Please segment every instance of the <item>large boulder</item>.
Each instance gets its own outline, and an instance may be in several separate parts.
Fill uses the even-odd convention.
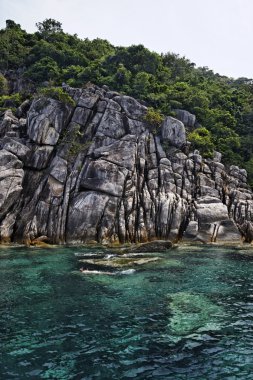
[[[104,213],[105,208],[110,198],[106,194],[89,191],[90,192],[81,192],[74,198],[70,204],[69,212],[68,217],[67,232],[67,241],[85,242],[89,242],[91,240],[97,240],[98,236],[97,237],[99,226],[99,224]]]
[[[27,117],[28,125],[28,135],[31,140],[38,144],[45,145],[50,145],[55,146],[59,139],[60,134],[67,124],[68,124],[72,109],[72,107],[59,101],[49,98],[42,97],[34,100],[28,113],[28,119]]]
[[[98,159],[98,160],[90,162],[85,166],[81,182],[81,188],[86,189],[93,190],[106,193],[115,196],[122,196],[125,180],[128,173],[128,170],[122,167],[120,167],[110,162],[106,161],[102,159]]]
[[[23,161],[26,167],[35,169],[40,170],[47,168],[50,162],[51,157],[54,149],[52,145],[47,145],[39,146],[35,144],[30,146],[32,147],[31,148],[27,154],[23,159]]]
[[[83,92],[79,99],[77,103],[78,107],[82,107],[90,109],[92,109],[99,99],[99,96],[96,94],[91,94],[87,91],[83,91]]]
[[[0,138],[2,138],[6,136],[14,133],[14,135],[16,135],[15,131],[19,129],[19,123],[18,119],[14,116],[11,110],[6,110],[4,113],[2,120],[0,122]]]
[[[93,156],[96,158],[104,158],[105,160],[115,164],[119,166],[123,166],[129,170],[133,171],[136,157],[136,136],[127,135],[119,141],[115,141],[115,142],[109,145],[98,148],[93,151]]]
[[[169,117],[166,117],[161,126],[161,133],[163,142],[167,142],[172,145],[178,148],[182,148],[186,143],[186,134],[184,124],[180,121],[172,117],[168,116]]]
[[[76,108],[72,117],[72,122],[78,123],[81,127],[85,126],[91,114],[91,111],[85,108],[81,107],[76,107]]]
[[[107,108],[104,114],[98,127],[97,132],[103,134],[104,136],[118,139],[122,137],[126,134],[126,131],[124,126],[122,114],[118,111],[113,109]]]
[[[175,110],[176,114],[176,118],[182,122],[187,127],[193,128],[195,124],[196,120],[196,116],[185,110],[179,109],[177,109]]]
[[[122,109],[130,119],[143,119],[147,111],[147,107],[146,107],[142,105],[135,99],[131,97],[127,96],[116,96],[115,98],[114,96],[114,101],[118,103],[122,108]]]
[[[184,234],[183,240],[193,240],[200,241],[205,243],[212,242],[235,242],[240,243],[242,239],[241,234],[233,219],[229,218],[227,206],[221,202],[221,200],[217,198],[209,196],[203,196],[198,199],[195,203],[195,213],[196,221],[190,221],[186,230]]]
[[[2,140],[2,144],[3,148],[4,149],[12,153],[16,156],[22,161],[30,154],[30,149],[25,145],[21,142],[11,138],[6,137]]]

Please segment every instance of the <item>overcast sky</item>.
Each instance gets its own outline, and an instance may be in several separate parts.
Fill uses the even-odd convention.
[[[106,39],[115,45],[128,46],[134,44],[142,44],[155,52],[173,52],[188,58],[198,66],[206,66],[218,73],[233,77],[244,77],[253,78],[253,0],[0,0],[0,27],[5,28],[5,19],[11,19],[20,24],[25,31],[32,32],[36,30],[35,23],[42,21],[47,18],[54,18],[62,23],[64,31],[72,34],[77,33],[79,37],[92,39],[97,37]]]

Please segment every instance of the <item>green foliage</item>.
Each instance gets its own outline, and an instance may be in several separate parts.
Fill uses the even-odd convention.
[[[253,187],[253,156],[250,160],[244,163],[244,167],[247,171],[248,175],[248,181],[251,187]]]
[[[238,159],[237,153],[236,153],[240,147],[240,139],[239,135],[230,128],[226,127],[221,123],[217,123],[219,124],[216,124],[215,134],[213,137],[213,141],[215,145],[219,147],[219,151],[221,152],[223,156],[223,160],[227,163],[231,162],[235,164],[239,164]]]
[[[21,29],[21,28],[20,24],[16,24],[13,20],[8,19],[7,21],[6,19],[6,29]]]
[[[123,90],[124,91],[128,91],[130,87],[129,87],[131,80],[132,74],[131,76],[131,71],[129,71],[121,62],[118,66],[117,70],[113,77],[113,82],[116,82],[118,88]]]
[[[93,141],[88,141],[82,142],[83,136],[83,132],[80,131],[80,126],[76,124],[72,124],[69,129],[67,129],[63,132],[61,137],[58,143],[61,144],[63,143],[64,145],[68,146],[67,157],[67,159],[71,159],[87,149],[88,149],[92,142]]]
[[[48,87],[40,89],[39,94],[40,95],[58,100],[66,104],[73,106],[75,106],[75,103],[73,99],[60,87]]]
[[[156,110],[152,107],[149,107],[145,116],[144,119],[146,121],[150,124],[151,128],[153,128],[152,131],[153,134],[157,134],[159,130],[159,128],[164,119],[164,116],[159,112],[161,111]]]
[[[59,77],[59,68],[57,64],[53,59],[49,57],[45,57],[35,63],[30,67],[26,73],[26,77],[38,83],[42,83],[46,81],[51,81],[52,79],[55,83]]]
[[[47,36],[53,33],[56,33],[63,32],[62,27],[61,28],[62,24],[60,22],[50,18],[48,19],[46,19],[42,22],[40,22],[36,23],[36,27],[38,28],[39,33],[43,35],[43,36]]]
[[[147,110],[147,112],[144,119],[148,122],[153,125],[158,126],[163,122],[164,118],[164,117],[160,112],[156,110],[152,107],[149,107]]]
[[[65,80],[68,84],[71,84],[71,81],[75,81],[74,77],[75,78],[78,77],[82,72],[83,71],[83,67],[78,65],[71,65],[62,71],[64,82]],[[70,83],[69,82],[70,80]]]
[[[8,83],[5,77],[0,73],[0,95],[4,95],[7,94],[8,90]]]
[[[210,131],[203,127],[196,129],[188,135],[188,139],[191,143],[193,149],[197,149],[201,151],[204,157],[212,157],[213,155],[214,145],[212,141],[212,136]]]
[[[15,24],[13,20],[6,20],[6,29],[0,31],[0,70],[4,71],[10,69],[21,67],[24,62],[25,58],[29,53],[29,50],[26,45],[26,32],[20,28],[19,24]]]
[[[0,70],[4,76],[6,71],[24,68],[26,77],[32,80],[38,86],[51,84],[57,86],[64,82],[72,86],[83,86],[87,81],[99,85],[107,85],[113,90],[119,91],[145,102],[149,107],[153,107],[153,111],[148,111],[148,116],[157,130],[158,123],[156,119],[154,109],[158,109],[164,114],[172,114],[177,109],[184,109],[196,115],[199,129],[190,133],[190,137],[193,146],[197,148],[205,155],[210,155],[213,148],[221,152],[226,163],[234,163],[250,167],[253,157],[252,131],[253,125],[253,79],[239,78],[237,80],[216,74],[207,67],[196,68],[194,63],[185,58],[173,53],[159,54],[150,51],[142,45],[135,45],[128,47],[116,47],[105,40],[97,38],[93,40],[86,39],[82,40],[76,35],[71,35],[64,33],[60,22],[50,18],[36,24],[39,32],[30,34],[21,29],[20,25],[11,20],[7,20],[5,29],[0,30]],[[0,94],[4,94],[6,90],[4,79],[0,75]]]
[[[133,95],[140,98],[141,99],[145,99],[151,91],[152,89],[152,84],[153,76],[150,74],[146,72],[141,72],[143,71],[139,72],[135,75],[135,76],[132,87]]]
[[[0,96],[0,111],[4,111],[8,109],[10,109],[13,111],[15,111],[17,107],[21,104],[22,100],[23,100],[21,95],[18,93],[14,93],[16,94],[8,95],[4,95]]]

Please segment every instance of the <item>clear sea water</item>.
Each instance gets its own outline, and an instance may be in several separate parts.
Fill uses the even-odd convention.
[[[125,272],[116,268],[110,268],[110,251],[85,247],[46,249],[16,247],[0,249],[0,380],[47,379],[67,380],[118,379],[181,379],[218,380],[253,379],[253,247],[248,249],[208,246],[188,246],[170,250],[165,254],[151,254],[146,257],[157,256],[159,260],[141,265],[130,264],[123,270],[136,269]],[[81,263],[79,258],[91,259],[96,253],[100,259],[105,257],[108,262],[106,267],[95,262]],[[79,272],[81,266],[93,270],[112,272],[114,275]]]

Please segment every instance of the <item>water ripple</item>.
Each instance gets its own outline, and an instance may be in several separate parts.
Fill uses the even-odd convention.
[[[165,380],[221,380],[252,380],[253,364],[253,328],[252,324],[253,310],[252,292],[253,288],[253,265],[249,265],[251,252],[247,249],[247,255],[221,248],[190,247],[171,251],[170,256],[160,255],[162,260],[137,270],[127,267],[127,276],[84,276],[77,274],[78,258],[92,256],[107,257],[108,251],[83,249],[78,252],[74,249],[60,249],[53,252],[12,249],[1,254],[0,315],[0,378],[4,380],[48,379],[65,380],[73,379],[78,380],[160,379]]]

